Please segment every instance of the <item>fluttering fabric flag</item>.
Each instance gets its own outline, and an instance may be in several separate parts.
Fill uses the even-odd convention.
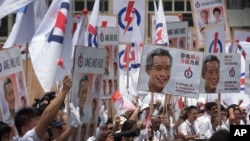
[[[86,23],[87,15],[88,11],[85,9],[82,11],[83,15],[82,15],[78,18],[77,19],[76,25],[76,29],[73,35],[72,44],[73,49],[72,52],[72,57],[73,59],[74,49],[76,45],[79,45],[84,46],[85,35],[86,31]]]
[[[22,7],[28,4],[33,1],[35,0],[0,0],[0,19],[1,19],[7,15],[15,12]]]
[[[34,9],[34,3],[32,2],[25,6],[24,6],[18,10],[15,23],[5,43],[4,44],[3,48],[8,48],[13,46],[17,44],[21,44],[27,42],[29,42],[34,34],[35,30],[35,26]]]
[[[126,111],[130,110],[134,110],[136,108],[134,104],[127,98],[123,96],[120,92],[116,91],[117,92],[114,92],[111,98],[114,103],[114,106],[117,112],[117,116],[118,115],[124,114]]]
[[[95,1],[92,12],[91,13],[91,14],[88,25],[87,26],[87,30],[85,36],[85,46],[92,47],[98,47],[97,45],[97,41],[96,37],[97,33],[97,28],[96,28],[98,21],[99,10],[100,4],[100,0],[95,0]]]
[[[30,55],[34,70],[41,85],[45,92],[50,91],[51,88],[54,82],[58,80],[62,80],[63,76],[69,71],[71,66],[72,36],[72,31],[71,8],[71,0],[53,0],[44,18],[31,41],[29,48]],[[62,67],[57,64],[58,59],[62,59],[64,68],[60,68]]]
[[[169,40],[167,31],[167,27],[164,13],[162,2],[162,0],[159,0],[158,5],[158,9],[156,17],[156,22],[155,37],[154,38],[155,44],[163,45],[167,45],[169,44]]]

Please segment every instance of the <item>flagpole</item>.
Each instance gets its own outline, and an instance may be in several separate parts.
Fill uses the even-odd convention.
[[[220,122],[222,122],[221,115],[221,93],[218,93],[218,99],[217,103],[218,111],[218,117],[219,125],[223,124]]]
[[[28,49],[28,42],[26,42],[26,49],[25,50],[27,51],[26,54],[25,59],[26,57],[26,66],[25,64],[26,68],[26,75],[25,73],[26,77],[26,86],[28,83],[28,73],[29,75],[28,70],[28,52],[29,52]]]
[[[130,44],[128,47],[126,44],[126,48],[127,52],[125,53],[127,53],[126,58],[127,56],[126,61],[126,66],[127,70],[126,71],[127,85],[126,88],[128,92],[129,84],[129,61],[130,63],[129,58],[129,56],[130,52],[129,54],[130,48]]]

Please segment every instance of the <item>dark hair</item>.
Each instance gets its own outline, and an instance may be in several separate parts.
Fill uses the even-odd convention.
[[[202,74],[206,73],[207,69],[207,64],[206,66],[207,62],[217,61],[216,62],[218,63],[219,69],[220,67],[220,60],[216,57],[218,56],[213,55],[209,55],[205,57],[203,61],[202,68]]]
[[[130,119],[126,120],[123,124],[121,128],[121,131],[127,131],[131,130],[134,126],[136,124],[134,120],[128,120]]]
[[[35,108],[27,107],[28,108],[23,107],[25,108],[22,108],[18,111],[16,113],[14,119],[16,128],[20,136],[21,134],[21,137],[23,133],[21,131],[21,127],[28,125],[28,122],[29,124],[31,120],[36,117],[40,117],[41,116],[41,112],[40,112]]]
[[[218,105],[214,102],[207,102],[205,105],[205,110],[211,110],[212,108],[213,107]]]
[[[216,11],[217,12],[221,13],[221,10],[217,7],[213,9],[213,15]]]
[[[3,87],[4,91],[6,97],[7,92],[6,85],[11,84],[13,84],[12,80],[8,77],[7,77],[4,82],[4,83]]]
[[[230,139],[230,132],[229,131],[225,129],[222,129],[217,131],[213,134],[212,135],[208,141],[229,141]]]
[[[2,121],[0,121],[0,139],[1,141],[1,137],[6,134],[10,134],[12,129],[11,128],[8,124]]]
[[[147,68],[151,68],[153,65],[153,58],[156,56],[167,56],[169,58],[170,62],[170,68],[172,65],[173,58],[172,56],[169,52],[169,51],[165,49],[158,48],[153,50],[147,55],[146,60],[146,66]]]

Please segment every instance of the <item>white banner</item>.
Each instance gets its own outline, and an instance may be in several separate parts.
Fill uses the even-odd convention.
[[[29,106],[28,101],[28,97],[24,75],[22,62],[20,49],[17,47],[13,47],[11,48],[6,49],[0,51],[0,87],[1,85],[0,94],[1,92],[0,99],[0,119],[5,122],[10,126],[15,129],[14,124],[14,115],[21,107],[25,107]],[[15,131],[13,135],[17,135]]]
[[[224,53],[225,51],[225,37],[224,28],[224,24],[217,24],[217,25],[203,29],[206,30],[202,32],[202,36],[205,35],[204,38],[206,39],[205,42],[205,53]]]
[[[177,22],[167,23],[168,34],[169,40],[169,45],[170,47],[174,47],[182,49],[187,49],[187,42],[188,38],[187,40],[188,26],[188,22],[184,21],[186,22]]]
[[[218,54],[206,54],[204,57],[203,64],[202,77],[201,82],[200,93],[239,93],[240,91],[240,81],[239,83],[241,69],[240,54],[229,54],[222,53]]]
[[[203,0],[190,0],[192,12],[194,25],[196,28],[195,27],[197,38],[198,36],[198,46],[203,47],[204,45],[204,39],[201,32],[203,28],[206,28],[212,25],[215,25],[221,23],[224,25],[225,38],[226,42],[230,42],[231,40],[231,35],[228,22],[227,8],[226,7],[225,0],[209,0],[211,1]]]
[[[103,74],[104,70],[106,54],[106,50],[101,48],[93,48],[80,46],[76,46],[75,50],[74,59],[74,68],[73,77],[72,92],[72,96],[71,100],[72,102],[75,106],[79,106],[80,114],[81,121],[87,130],[89,134],[83,134],[86,136],[81,136],[79,132],[81,131],[79,127],[78,130],[78,135],[75,135],[77,139],[75,140],[87,140],[88,137],[93,136],[94,133],[96,128],[98,116],[100,108],[99,104],[101,94],[101,90],[100,90],[103,78]]]
[[[118,55],[119,35],[119,31],[118,27],[99,27],[97,28],[98,44],[98,48],[102,48],[106,50],[107,56],[106,55],[106,60],[104,63],[104,74],[102,84],[102,93],[101,98],[104,99],[110,99],[112,95],[114,92],[119,90],[119,71],[118,66],[119,64],[118,59]]]
[[[245,63],[245,94],[250,94],[250,58],[249,54],[246,58]],[[250,46],[249,47],[250,49]]]
[[[201,64],[203,56],[203,53],[199,52],[190,51],[173,48],[164,47],[150,44],[145,44],[144,46],[139,77],[138,84],[138,90],[144,91],[148,91],[160,93],[164,93],[183,96],[188,97],[192,97],[197,98],[198,96],[200,84]]]

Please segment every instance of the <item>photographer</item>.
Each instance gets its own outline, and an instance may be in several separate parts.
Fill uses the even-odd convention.
[[[53,100],[46,108],[43,112],[41,116],[39,111],[36,110],[38,109],[32,108],[25,108],[21,109],[16,113],[15,118],[15,125],[19,134],[19,136],[18,141],[26,141],[31,140],[38,141],[42,140],[42,139],[47,131],[49,125],[56,116],[64,100],[72,85],[72,80],[70,76],[66,75],[63,80],[63,86],[59,93]]]

